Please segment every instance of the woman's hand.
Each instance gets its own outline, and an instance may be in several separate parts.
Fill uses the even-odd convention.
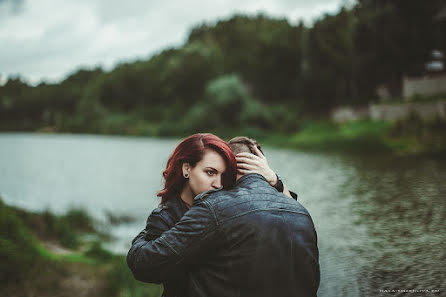
[[[255,145],[250,148],[252,148],[255,154],[247,153],[240,153],[236,155],[237,165],[237,170],[240,174],[244,175],[250,173],[257,173],[263,176],[272,187],[277,183],[277,177],[273,170],[269,166],[266,158]]]
[[[269,167],[268,163],[266,158],[256,146],[251,146],[255,154],[247,153],[240,153],[236,155],[237,167],[238,173],[244,175],[250,173],[257,173],[263,176],[271,186],[275,186],[278,181],[276,173]],[[291,198],[293,198],[286,185],[284,183],[284,189],[283,194]]]

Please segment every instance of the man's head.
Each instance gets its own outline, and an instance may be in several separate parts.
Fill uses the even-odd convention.
[[[256,140],[243,136],[238,136],[233,138],[227,143],[234,154],[235,155],[239,153],[246,152],[254,154],[253,147],[255,146],[260,150],[262,154],[264,154],[260,146]]]
[[[243,136],[239,136],[232,138],[228,143],[228,145],[234,154],[235,155],[239,154],[240,153],[250,153],[256,155],[254,148],[255,146],[264,156],[264,154],[260,146],[256,140]],[[237,170],[237,174],[236,179],[238,180],[243,174],[238,171]]]

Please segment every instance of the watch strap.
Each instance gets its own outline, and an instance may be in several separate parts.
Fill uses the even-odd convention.
[[[277,178],[277,182],[276,183],[273,187],[278,191],[282,193],[283,193],[284,189],[284,186],[282,181],[281,180],[279,175],[277,174],[276,173]]]

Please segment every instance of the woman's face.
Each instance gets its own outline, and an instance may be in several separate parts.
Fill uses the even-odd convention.
[[[223,158],[216,152],[212,150],[206,150],[204,155],[202,159],[192,168],[188,163],[183,163],[183,176],[186,172],[189,174],[188,183],[186,183],[186,187],[189,187],[194,197],[199,194],[206,191],[213,189],[219,189],[222,185],[222,175],[226,169],[226,165]]]

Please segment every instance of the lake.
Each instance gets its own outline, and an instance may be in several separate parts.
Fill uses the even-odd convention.
[[[321,284],[318,296],[406,296],[446,296],[446,202],[446,160],[429,157],[397,157],[389,155],[352,155],[336,153],[313,153],[270,148],[266,147],[264,151],[272,168],[279,173],[289,188],[299,194],[299,201],[310,211],[318,234],[321,270]],[[0,195],[6,203],[30,210],[41,210],[48,209],[56,213],[62,213],[73,207],[85,208],[98,222],[106,221],[106,213],[117,215],[129,215],[135,218],[135,222],[112,227],[109,232],[118,239],[108,247],[116,253],[126,253],[134,236],[144,227],[146,218],[159,202],[156,194],[162,187],[161,173],[165,166],[167,159],[179,140],[148,138],[87,135],[58,135],[15,133],[1,133],[0,138]],[[440,290],[427,293],[422,290]],[[419,290],[410,293],[403,290]]]

